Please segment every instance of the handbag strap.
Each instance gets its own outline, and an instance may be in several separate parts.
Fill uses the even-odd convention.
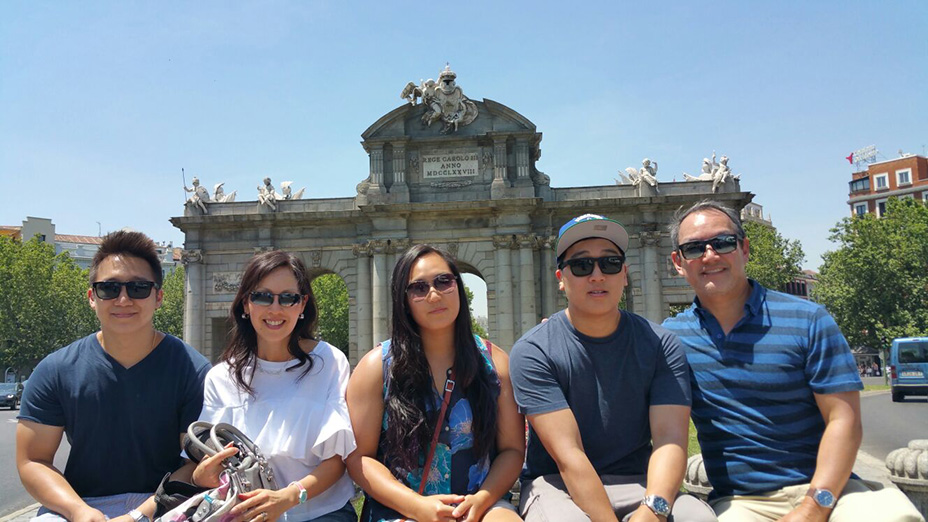
[[[449,405],[452,392],[455,386],[455,373],[453,367],[445,382],[444,391],[441,408],[431,442],[429,452],[426,458],[418,492],[421,496],[424,491],[427,477],[429,473],[446,412]]]

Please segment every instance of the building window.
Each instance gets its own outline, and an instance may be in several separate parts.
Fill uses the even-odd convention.
[[[897,186],[909,185],[912,183],[911,178],[911,168],[896,171]]]
[[[868,212],[868,207],[866,203],[859,203],[854,205],[854,214],[858,216],[862,216],[867,214]]]
[[[876,191],[885,190],[889,189],[888,177],[888,173],[883,173],[881,174],[877,174],[873,176],[874,180],[874,187]]]
[[[850,182],[850,192],[870,191],[870,177],[866,177]]]
[[[877,200],[875,205],[876,209],[876,213],[878,217],[883,217],[886,212],[886,207],[887,199],[883,199],[881,200]]]

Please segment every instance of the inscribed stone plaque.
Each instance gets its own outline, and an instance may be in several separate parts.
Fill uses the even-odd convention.
[[[424,178],[472,177],[478,175],[479,163],[479,154],[475,151],[456,151],[439,154],[422,154],[421,161]]]

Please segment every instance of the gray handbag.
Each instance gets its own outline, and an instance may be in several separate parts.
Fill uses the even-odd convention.
[[[212,424],[204,421],[197,421],[189,425],[184,443],[184,449],[190,458],[198,462],[205,457],[214,455],[231,443],[238,449],[238,453],[223,460],[223,464],[235,489],[240,492],[247,492],[257,489],[265,489],[274,490],[278,489],[273,472],[265,458],[255,443],[238,429],[227,423]]]

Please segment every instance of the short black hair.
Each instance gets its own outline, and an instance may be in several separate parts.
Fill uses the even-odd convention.
[[[162,267],[155,243],[145,234],[134,231],[120,230],[106,235],[94,256],[89,271],[89,282],[94,284],[98,267],[107,257],[115,255],[122,255],[138,258],[146,262],[152,270],[156,287],[161,288],[163,281]]]
[[[717,211],[727,216],[735,227],[735,233],[736,237],[739,241],[743,240],[746,236],[739,213],[717,201],[713,200],[703,200],[685,209],[681,208],[674,214],[672,223],[669,228],[673,249],[676,250],[679,248],[679,231],[681,223],[685,218],[694,213],[706,211]]]

